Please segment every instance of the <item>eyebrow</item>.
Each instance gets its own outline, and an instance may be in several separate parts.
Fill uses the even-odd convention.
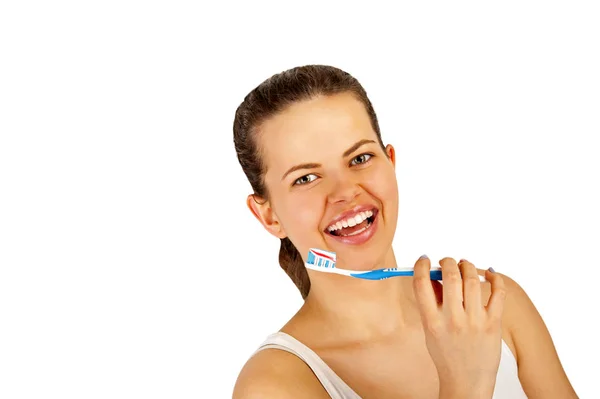
[[[347,157],[348,156],[358,149],[360,147],[366,144],[371,143],[375,143],[375,141],[373,140],[363,139],[359,141],[358,141],[347,150],[344,152],[343,157]]]
[[[323,166],[318,163],[304,163],[291,167],[288,171],[283,174],[282,180],[284,180],[289,174],[298,170],[305,169],[312,169],[317,168]],[[344,158],[348,156],[354,152],[363,145],[376,142],[374,140],[362,139],[354,144],[343,153]]]

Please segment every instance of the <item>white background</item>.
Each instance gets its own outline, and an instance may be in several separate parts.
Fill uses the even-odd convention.
[[[467,258],[482,269],[491,266],[522,284],[547,323],[569,378],[582,399],[600,397],[596,373],[600,356],[597,282],[600,212],[598,138],[600,131],[600,14],[596,2],[556,1],[405,3],[396,6],[295,2],[201,5],[197,2],[156,1],[48,2],[6,1],[0,7],[0,398],[228,398],[243,363],[267,335],[278,330],[302,304],[299,292],[277,264],[279,241],[263,230],[244,205],[250,187],[236,159],[231,135],[235,109],[251,89],[273,74],[295,66],[314,63],[335,65],[353,74],[366,88],[380,119],[384,142],[396,146],[401,211],[394,245],[400,266],[412,266],[418,256]]]

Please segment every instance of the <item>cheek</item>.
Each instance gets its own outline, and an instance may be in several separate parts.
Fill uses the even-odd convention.
[[[385,184],[384,185],[386,192],[386,196],[390,199],[397,200],[398,196],[398,187],[396,177],[394,173],[392,173],[386,180]]]
[[[398,210],[399,200],[398,190],[395,175],[389,176],[389,173],[380,173],[371,186],[371,194],[381,202],[383,206],[383,216],[386,220],[396,219]]]
[[[368,187],[372,194],[384,201],[396,201],[398,196],[398,190],[396,177],[394,171],[391,171],[386,168],[385,170],[380,170],[373,174],[369,180]]]
[[[289,232],[296,231],[301,234],[314,229],[320,223],[322,215],[322,206],[323,202],[320,197],[312,195],[297,195],[288,202],[288,206],[286,210]]]

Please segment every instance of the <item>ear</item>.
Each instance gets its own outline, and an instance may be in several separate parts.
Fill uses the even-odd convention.
[[[247,205],[251,212],[269,233],[280,239],[287,237],[276,215],[271,206],[270,202],[256,195],[252,194],[247,197]]]
[[[386,154],[392,163],[394,167],[396,166],[395,151],[394,147],[390,144],[389,143],[386,147]]]

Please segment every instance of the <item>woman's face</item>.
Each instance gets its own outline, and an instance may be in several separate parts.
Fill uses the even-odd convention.
[[[336,252],[339,267],[359,270],[369,269],[382,262],[390,250],[397,222],[398,208],[398,191],[395,173],[395,152],[390,144],[384,151],[379,144],[364,105],[348,92],[298,103],[263,123],[257,136],[267,170],[264,180],[271,198],[262,206],[249,197],[248,204],[267,230],[279,238],[288,237],[306,260],[309,248],[318,248]]]

